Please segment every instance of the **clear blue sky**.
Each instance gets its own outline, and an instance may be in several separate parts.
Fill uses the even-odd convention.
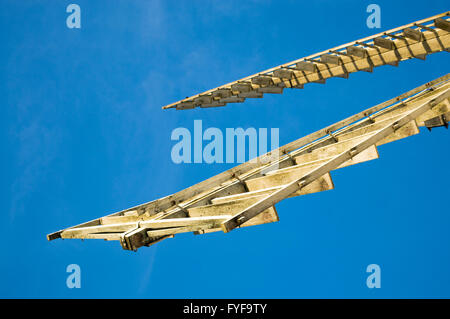
[[[218,109],[185,111],[161,110],[161,106],[276,65],[449,10],[448,1],[377,1],[381,8],[382,28],[377,31],[366,27],[368,1],[73,1],[81,6],[82,29],[67,29],[66,22],[68,1],[2,1],[0,5],[0,73],[1,217],[2,247],[0,273],[0,297],[63,297],[212,298],[235,297],[275,298],[324,297],[450,297],[450,224],[448,186],[449,131],[441,128],[381,147],[381,159],[333,172],[335,190],[286,200],[277,205],[280,222],[231,232],[197,236],[186,233],[135,253],[122,250],[118,242],[67,240],[47,241],[45,234],[173,193],[230,168],[231,164],[173,164],[170,158],[171,131],[178,127],[192,128],[194,119],[202,119],[204,127],[269,127],[280,127],[280,144],[284,144],[449,72],[449,53],[430,55],[426,61],[414,60],[403,62],[399,67],[383,66],[370,73],[352,74],[349,79],[332,79],[324,86],[312,84],[301,90],[288,90],[282,95],[273,95]],[[380,264],[382,270],[381,289],[370,290],[366,286],[366,266],[373,263]],[[66,266],[75,263],[81,266],[82,289],[67,289],[66,284]]]

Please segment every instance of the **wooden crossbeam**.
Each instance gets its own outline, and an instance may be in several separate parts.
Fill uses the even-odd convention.
[[[436,27],[446,31],[449,32],[450,32],[450,22],[447,20],[442,19],[444,18],[436,18],[434,21],[434,23]]]
[[[366,49],[360,47],[354,46],[350,46],[346,48],[347,52],[349,55],[361,58],[366,58],[368,55],[368,53]]]
[[[410,28],[406,28],[403,30],[404,36],[408,38],[419,42],[422,41],[422,33],[419,31],[415,29]]]
[[[430,131],[431,129],[431,128],[444,126],[444,127],[448,128],[448,123],[450,120],[450,112],[448,112],[439,116],[428,119],[424,121],[424,126],[426,126]]]
[[[262,93],[266,93],[279,94],[283,93],[283,88],[281,87],[271,86],[266,87],[258,88],[257,91]]]
[[[279,187],[283,186],[290,181],[295,179],[299,176],[305,171],[304,167],[298,167],[298,168],[285,171],[281,171],[274,174],[269,175],[248,180],[246,183],[247,186],[250,191],[261,190],[268,188]],[[290,197],[298,196],[320,192],[328,190],[334,189],[334,185],[331,178],[330,174],[325,174],[306,187],[301,189],[294,193],[289,196]],[[308,166],[306,170],[311,170]]]
[[[284,79],[288,79],[289,80],[293,78],[294,74],[293,70],[283,69],[278,69],[273,72],[273,75],[276,77]]]
[[[386,49],[389,50],[393,50],[396,46],[395,47],[395,42],[392,40],[387,39],[382,37],[378,37],[373,39],[375,45]]]
[[[198,216],[187,218],[178,218],[158,220],[145,220],[137,222],[130,222],[115,224],[95,226],[86,227],[82,227],[65,230],[61,233],[61,238],[84,238],[87,234],[104,233],[120,233],[137,227],[153,229],[163,229],[177,227],[183,227],[196,225],[197,226],[204,224],[208,225],[211,224],[217,224],[226,219],[227,215],[221,215],[217,216]]]
[[[349,160],[336,167],[336,169],[345,167],[361,163],[379,158],[377,147],[374,145],[356,155]],[[320,164],[326,162],[332,158],[330,157],[323,157],[317,160],[310,162],[305,163],[301,155],[295,158],[296,166],[308,166],[312,164]],[[285,169],[291,169],[290,168]]]
[[[301,71],[311,72],[312,73],[317,72],[318,69],[316,64],[312,62],[302,61],[298,61],[300,62],[295,63],[295,68]]]
[[[329,54],[325,54],[320,57],[321,61],[322,61],[328,64],[341,65],[342,63],[342,59],[338,56]]]

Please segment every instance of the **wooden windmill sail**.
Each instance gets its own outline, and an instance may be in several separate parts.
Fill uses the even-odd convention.
[[[274,205],[285,198],[296,196],[301,196],[334,188],[331,176],[333,170],[379,158],[378,148],[384,144],[408,137],[419,133],[419,127],[431,128],[442,126],[448,127],[450,116],[450,73],[442,77],[320,130],[283,146],[276,150],[261,156],[255,161],[247,162],[172,195],[50,234],[47,239],[68,238],[117,240],[125,250],[135,250],[143,246],[149,246],[179,233],[192,232],[199,234],[217,231],[229,232],[233,229],[278,221],[278,215]]]
[[[205,108],[225,106],[229,103],[242,103],[248,98],[262,98],[265,93],[280,94],[287,88],[303,89],[306,83],[325,83],[327,79],[334,77],[348,78],[350,73],[361,71],[372,72],[375,67],[386,65],[396,66],[402,61],[415,58],[424,60],[428,54],[449,50],[450,42],[450,23],[448,19],[449,11],[441,14],[393,29],[296,60],[258,73],[187,98],[163,107],[163,109],[174,108],[178,110],[192,109],[198,107]]]
[[[199,234],[217,231],[229,232],[233,229],[278,221],[278,215],[274,205],[283,199],[333,189],[331,174],[334,170],[379,158],[378,149],[381,145],[420,133],[419,127],[431,128],[442,126],[448,127],[450,116],[450,74],[442,77],[297,140],[259,157],[169,196],[134,207],[47,235],[48,240],[63,238],[118,240],[125,250],[135,250],[143,246],[149,246],[179,233],[192,232]],[[273,68],[166,106],[163,108],[190,109],[197,107],[212,107],[241,102],[248,98],[260,98],[265,93],[281,93],[286,88],[301,88],[310,82],[323,83],[330,77],[347,77],[350,73],[360,71],[372,71],[374,67],[384,65],[396,65],[401,61],[412,58],[425,59],[427,54],[450,50],[450,24],[447,12],[442,14],[394,29]]]

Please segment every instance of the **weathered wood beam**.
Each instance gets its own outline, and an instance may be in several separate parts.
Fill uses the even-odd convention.
[[[261,92],[255,91],[252,91],[248,92],[244,92],[239,94],[238,96],[244,98],[261,98],[263,97],[263,93]]]
[[[138,227],[146,229],[158,229],[174,227],[182,227],[194,225],[211,224],[217,224],[226,219],[226,216],[208,216],[184,218],[176,218],[157,220],[146,220],[137,222],[116,224],[74,228],[63,231],[60,238],[86,238],[85,236],[89,234],[100,233],[109,233],[114,232],[118,233],[127,231],[134,228]]]
[[[281,87],[271,86],[266,87],[258,88],[257,91],[263,93],[279,94],[283,93],[283,88]]]
[[[349,160],[339,165],[336,169],[345,167],[353,165],[372,160],[379,158],[379,154],[376,146],[374,145],[356,155]],[[297,156],[299,157],[295,157],[296,166],[308,166],[312,164],[312,163],[317,164],[322,164],[330,160],[333,157],[327,157],[316,160],[312,162],[305,163],[301,156]],[[284,168],[289,170],[290,168]]]
[[[438,18],[434,20],[434,23],[437,28],[439,28],[448,32],[450,32],[450,23],[449,21],[442,18]]]
[[[294,74],[293,70],[283,69],[278,69],[274,71],[273,70],[273,75],[276,77],[284,79],[288,79],[289,80],[293,78]]]
[[[324,54],[323,56],[322,54],[320,58],[322,62],[329,64],[340,65],[342,64],[342,60],[339,56],[328,54]]]
[[[294,169],[276,172],[272,174],[252,179],[246,181],[246,185],[250,191],[261,190],[268,188],[279,187],[283,186],[296,179],[300,176],[306,171],[312,171],[311,167],[298,167]],[[320,192],[328,190],[334,189],[334,185],[331,178],[330,174],[325,174],[305,187],[291,194],[290,197],[298,196]]]
[[[148,237],[152,238],[156,238],[162,236],[172,235],[181,233],[192,232],[205,231],[205,230],[217,228],[217,224],[213,223],[206,223],[208,224],[200,225],[196,225],[181,227],[177,227],[165,229],[149,230],[146,231]]]
[[[403,31],[404,36],[415,41],[419,41],[418,42],[422,41],[422,32],[421,32],[418,30],[410,28],[405,28]]]
[[[448,123],[450,120],[450,112],[448,112],[446,113],[441,115],[433,118],[428,119],[424,121],[424,126],[431,130],[431,128],[438,127],[442,127],[448,128]]]

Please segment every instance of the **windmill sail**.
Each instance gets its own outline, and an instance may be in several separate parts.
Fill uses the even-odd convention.
[[[258,225],[278,221],[279,217],[274,205],[285,198],[304,195],[334,189],[332,174],[334,170],[379,158],[379,146],[418,134],[421,128],[448,127],[450,116],[450,73],[403,94],[290,143],[259,157],[255,160],[249,161],[172,195],[47,235],[48,240],[62,238],[118,240],[124,250],[135,250],[143,246],[149,246],[180,233],[190,232],[201,234],[217,231],[229,232],[237,228]]]
[[[448,51],[450,47],[450,28],[449,11],[441,14],[386,31],[378,34],[355,41],[290,62],[258,73],[167,105],[163,109],[173,108],[179,110],[193,109],[197,107],[205,108],[225,106],[230,103],[241,103],[250,98],[261,98],[266,94],[281,94],[285,88],[303,89],[306,84],[313,83],[325,84],[327,79],[335,77],[348,78],[349,74],[360,71],[371,72],[378,66],[387,65],[396,66],[402,61],[410,59],[418,59],[425,60],[427,55],[442,51]]]

